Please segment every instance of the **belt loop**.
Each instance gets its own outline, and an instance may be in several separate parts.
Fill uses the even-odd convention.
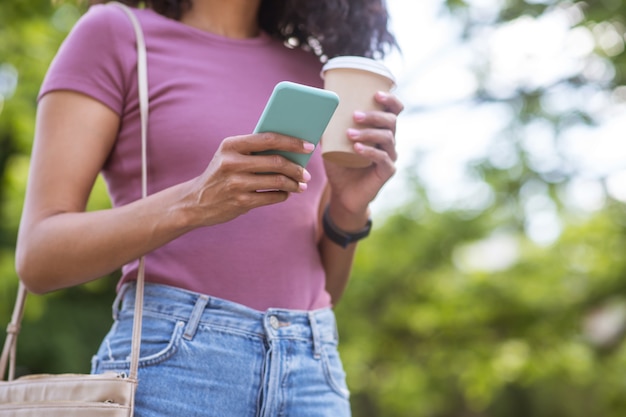
[[[117,320],[119,315],[120,308],[122,301],[123,298],[130,283],[126,283],[121,286],[121,287],[117,293],[112,305],[112,314],[113,320]]]
[[[191,314],[183,335],[186,340],[192,340],[196,332],[203,312],[209,300],[209,297],[205,295],[200,295],[197,300]]]
[[[321,359],[321,342],[319,333],[318,324],[313,311],[309,311],[308,316],[311,328],[312,334],[314,359]]]

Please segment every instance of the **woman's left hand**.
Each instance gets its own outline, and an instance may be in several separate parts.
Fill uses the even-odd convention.
[[[395,145],[396,122],[398,114],[403,110],[403,105],[395,95],[385,92],[377,92],[374,98],[384,109],[364,112],[356,111],[353,116],[358,129],[349,129],[346,133],[354,148],[355,152],[372,161],[371,165],[365,168],[346,168],[325,160],[325,167],[330,187],[331,205],[339,204],[342,209],[350,213],[358,214],[367,211],[369,203],[374,199],[382,187],[395,173],[395,163],[397,156]]]

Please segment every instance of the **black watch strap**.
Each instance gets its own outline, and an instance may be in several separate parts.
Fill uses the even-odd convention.
[[[332,222],[328,213],[328,206],[324,211],[322,220],[324,232],[329,239],[340,246],[346,248],[350,244],[368,236],[372,227],[372,220],[368,219],[366,226],[362,229],[356,232],[347,232],[340,229]]]

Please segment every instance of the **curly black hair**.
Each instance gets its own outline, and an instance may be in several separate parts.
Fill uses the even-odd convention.
[[[384,0],[262,0],[259,12],[259,23],[261,28],[269,34],[282,40],[290,45],[311,49],[323,60],[337,56],[352,55],[374,58],[381,58],[398,46],[395,38],[388,28],[389,14]],[[142,4],[167,17],[179,20],[184,12],[194,6],[192,0],[122,0],[122,2],[135,7]],[[91,0],[91,4],[107,2],[105,0]]]

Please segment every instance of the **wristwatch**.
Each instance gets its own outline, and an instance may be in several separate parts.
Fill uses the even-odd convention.
[[[364,228],[356,232],[347,232],[337,227],[332,221],[328,213],[328,205],[324,211],[322,220],[324,232],[329,239],[340,246],[346,248],[350,244],[368,236],[372,227],[372,221],[370,217],[367,222]]]

